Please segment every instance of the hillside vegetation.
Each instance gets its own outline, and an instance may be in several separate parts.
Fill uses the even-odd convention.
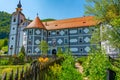
[[[1,11],[3,12],[1,12],[0,10],[0,39],[7,38],[8,38],[9,33],[10,25],[11,14],[10,14],[6,12]]]

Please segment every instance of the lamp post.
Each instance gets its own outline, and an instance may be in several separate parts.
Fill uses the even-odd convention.
[[[12,51],[13,47],[10,47],[11,53],[11,57],[12,55]]]

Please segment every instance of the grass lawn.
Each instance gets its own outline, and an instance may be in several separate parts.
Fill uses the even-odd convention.
[[[28,65],[28,68],[30,64],[26,64],[24,65],[0,65],[0,80],[1,80],[1,78],[3,74],[3,73],[7,72],[7,74],[11,74],[10,73],[12,69],[14,73],[15,71],[16,73],[16,71],[18,67],[20,72],[21,71],[23,66],[24,68],[25,69]],[[9,75],[7,75],[7,76],[8,76]]]

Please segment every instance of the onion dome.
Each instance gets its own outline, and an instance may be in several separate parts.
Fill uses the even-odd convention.
[[[21,2],[20,0],[19,1],[19,2],[17,6],[19,8],[21,8],[22,7]]]

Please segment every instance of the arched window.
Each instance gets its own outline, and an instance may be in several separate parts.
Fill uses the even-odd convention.
[[[16,22],[16,18],[15,19],[14,17],[13,22]]]
[[[28,53],[31,53],[31,51],[32,50],[28,49]]]
[[[12,41],[14,38],[15,37],[12,37]]]
[[[22,18],[21,20],[21,24],[23,22]]]

